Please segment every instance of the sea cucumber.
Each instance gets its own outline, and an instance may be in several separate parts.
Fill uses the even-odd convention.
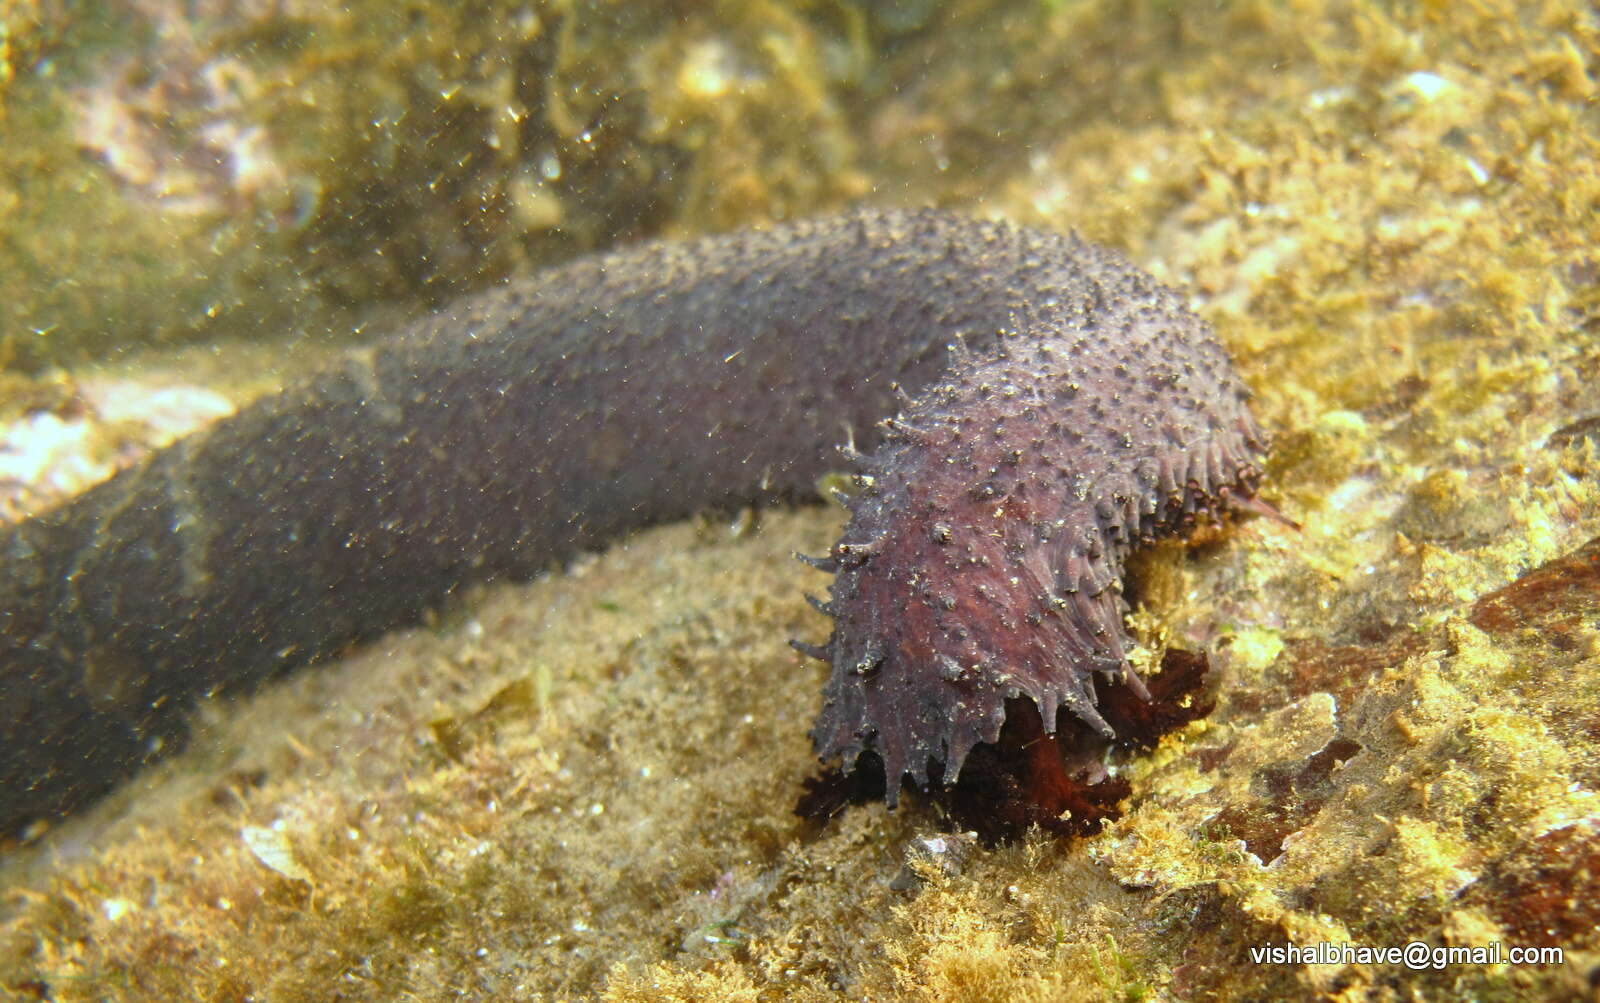
[[[845,459],[860,471],[848,529],[819,566],[837,572],[825,610],[836,624],[825,646],[799,646],[833,663],[812,738],[823,761],[880,763],[891,803],[904,783],[954,782],[974,746],[998,741],[1009,701],[1030,701],[1049,734],[1061,709],[1105,735],[1095,676],[1144,692],[1126,663],[1120,573],[1128,549],[1253,496],[1265,439],[1247,409],[1247,393],[1210,329],[1173,293],[1115,254],[1074,238],[935,212],[862,212],[681,243],[649,243],[588,259],[469,298],[333,369],[189,437],[57,509],[11,527],[0,542],[0,830],[63,814],[102,792],[179,735],[195,695],[241,687],[416,618],[465,581],[529,576],[626,531],[716,507],[812,498],[818,478]]]

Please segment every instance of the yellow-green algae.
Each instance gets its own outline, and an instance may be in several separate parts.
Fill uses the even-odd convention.
[[[106,354],[123,346],[222,337],[260,337],[295,329],[346,336],[378,302],[408,313],[597,245],[662,229],[724,227],[760,216],[804,213],[864,192],[841,102],[860,75],[864,42],[856,20],[776,0],[714,3],[694,10],[669,2],[589,3],[517,0],[462,4],[360,0],[338,4],[0,4],[0,118],[7,132],[0,164],[0,367],[31,368]]]
[[[194,749],[144,776],[102,809],[11,855],[11,914],[0,958],[6,988],[55,998],[358,999],[599,995],[614,999],[1579,998],[1600,955],[1593,903],[1600,888],[1600,603],[1579,556],[1527,578],[1600,535],[1596,442],[1581,421],[1600,412],[1600,125],[1596,12],[1579,4],[1243,2],[1197,7],[1129,2],[956,4],[892,50],[881,72],[917,65],[915,84],[886,90],[862,111],[863,172],[881,193],[956,203],[1113,242],[1193,293],[1230,343],[1279,442],[1268,489],[1304,531],[1255,520],[1189,549],[1162,546],[1138,563],[1141,597],[1174,645],[1213,651],[1217,711],[1126,767],[1135,787],[1126,816],[1098,837],[1064,845],[1032,839],[941,867],[924,849],[938,822],[917,809],[856,808],[819,833],[791,817],[821,677],[781,642],[826,631],[798,596],[819,582],[785,555],[824,547],[838,521],[831,513],[766,514],[757,533],[724,540],[716,521],[655,531],[551,581],[471,596],[431,629],[398,634],[234,709],[209,710]],[[1415,939],[1435,945],[1556,944],[1568,950],[1560,969],[1251,965],[1246,948],[1268,942],[1398,944]],[[270,868],[241,835],[274,826],[309,881]]]

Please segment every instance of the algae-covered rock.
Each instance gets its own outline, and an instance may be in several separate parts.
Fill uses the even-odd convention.
[[[1109,763],[1133,788],[1121,819],[1091,839],[976,847],[923,806],[854,808],[819,829],[794,817],[821,677],[782,642],[826,632],[800,595],[815,582],[787,554],[825,550],[838,515],[810,511],[665,527],[540,582],[466,596],[427,628],[394,635],[240,705],[207,706],[193,748],[143,776],[97,812],[7,852],[8,901],[0,984],[25,998],[416,998],[923,999],[1584,998],[1600,961],[1600,577],[1600,103],[1600,23],[1592,6],[1557,3],[973,3],[896,21],[850,4],[727,9],[722,20],[600,4],[593,31],[644,40],[642,64],[574,55],[551,79],[678,82],[644,94],[636,156],[689,157],[653,226],[686,231],[785,212],[869,189],[879,201],[936,200],[1107,240],[1190,292],[1233,350],[1277,441],[1266,493],[1300,528],[1257,519],[1143,555],[1129,582],[1142,634],[1211,658],[1216,709],[1149,752]],[[459,289],[458,278],[542,261],[523,237],[547,209],[533,197],[508,244],[454,217],[505,191],[488,165],[462,190],[423,198],[411,167],[391,188],[322,190],[317,206],[412,206],[459,238],[430,284],[417,260],[309,277],[331,302]],[[459,120],[428,86],[394,92],[396,129],[437,136],[433,170],[451,150],[484,158],[497,53],[540,51],[558,18],[539,7],[537,22],[464,23],[451,77],[471,82]],[[1399,948],[1413,941],[1425,961],[1271,962],[1251,953],[1265,946]],[[296,270],[316,237],[346,259],[366,227],[329,218],[281,237]],[[751,126],[750,79],[789,102],[817,142]],[[392,61],[414,75],[440,38],[391,24]],[[1471,959],[1492,947],[1560,949],[1561,963]],[[331,76],[377,56],[353,24],[332,33],[352,49]],[[639,199],[629,155],[593,170]],[[519,125],[504,164],[540,164]],[[844,117],[827,96],[840,80],[859,90]],[[92,157],[107,199],[135,198]],[[422,222],[392,246],[431,247]],[[8,129],[28,85],[8,89]],[[152,323],[189,313],[144,304]],[[268,51],[306,41],[257,35]],[[62,242],[105,239],[77,226]]]
[[[587,4],[549,2],[253,4],[8,5],[0,11],[9,84],[0,87],[0,115],[7,133],[0,160],[0,365],[28,368],[154,342],[347,330],[380,302],[414,312],[507,275],[667,226],[703,228],[814,211],[861,191],[842,107],[860,63],[847,20],[817,18],[785,3],[719,4],[694,12],[669,3]]]

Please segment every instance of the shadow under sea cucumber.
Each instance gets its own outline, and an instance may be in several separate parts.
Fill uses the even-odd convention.
[[[833,664],[812,738],[823,761],[879,768],[891,804],[903,785],[954,784],[975,747],[999,742],[1009,707],[1032,705],[1039,733],[1054,735],[1062,707],[1084,729],[1111,737],[1095,677],[1146,696],[1126,661],[1120,573],[1128,549],[1252,497],[1266,440],[1247,410],[1247,393],[1209,327],[1167,289],[1117,255],[1074,238],[936,212],[863,212],[681,243],[649,243],[590,258],[465,299],[328,371],[187,438],[66,504],[0,534],[0,832],[66,813],[104,792],[180,732],[196,695],[242,687],[417,618],[463,582],[528,576],[631,530],[708,508],[809,499],[842,440],[859,476],[846,533],[817,565],[836,574],[825,610],[836,627],[824,646],[797,645]]]

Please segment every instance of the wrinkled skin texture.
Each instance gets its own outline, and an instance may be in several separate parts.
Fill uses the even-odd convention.
[[[192,436],[65,505],[0,535],[0,830],[69,811],[103,792],[149,757],[153,739],[181,736],[183,713],[197,694],[243,687],[414,619],[463,582],[528,576],[630,530],[707,508],[809,498],[820,475],[841,465],[833,446],[853,440],[864,476],[844,539],[822,563],[839,569],[829,604],[836,632],[820,653],[835,665],[813,734],[819,756],[852,764],[869,749],[883,761],[891,800],[905,777],[924,782],[931,762],[951,782],[974,744],[997,737],[1008,697],[1032,699],[1050,731],[1061,707],[1103,733],[1093,678],[1126,674],[1118,576],[1124,553],[1139,540],[1178,530],[1225,498],[1250,496],[1263,443],[1231,366],[1208,328],[1165,289],[1117,256],[1074,239],[938,213],[867,212],[678,244],[652,243],[589,258],[461,302],[336,368]]]

